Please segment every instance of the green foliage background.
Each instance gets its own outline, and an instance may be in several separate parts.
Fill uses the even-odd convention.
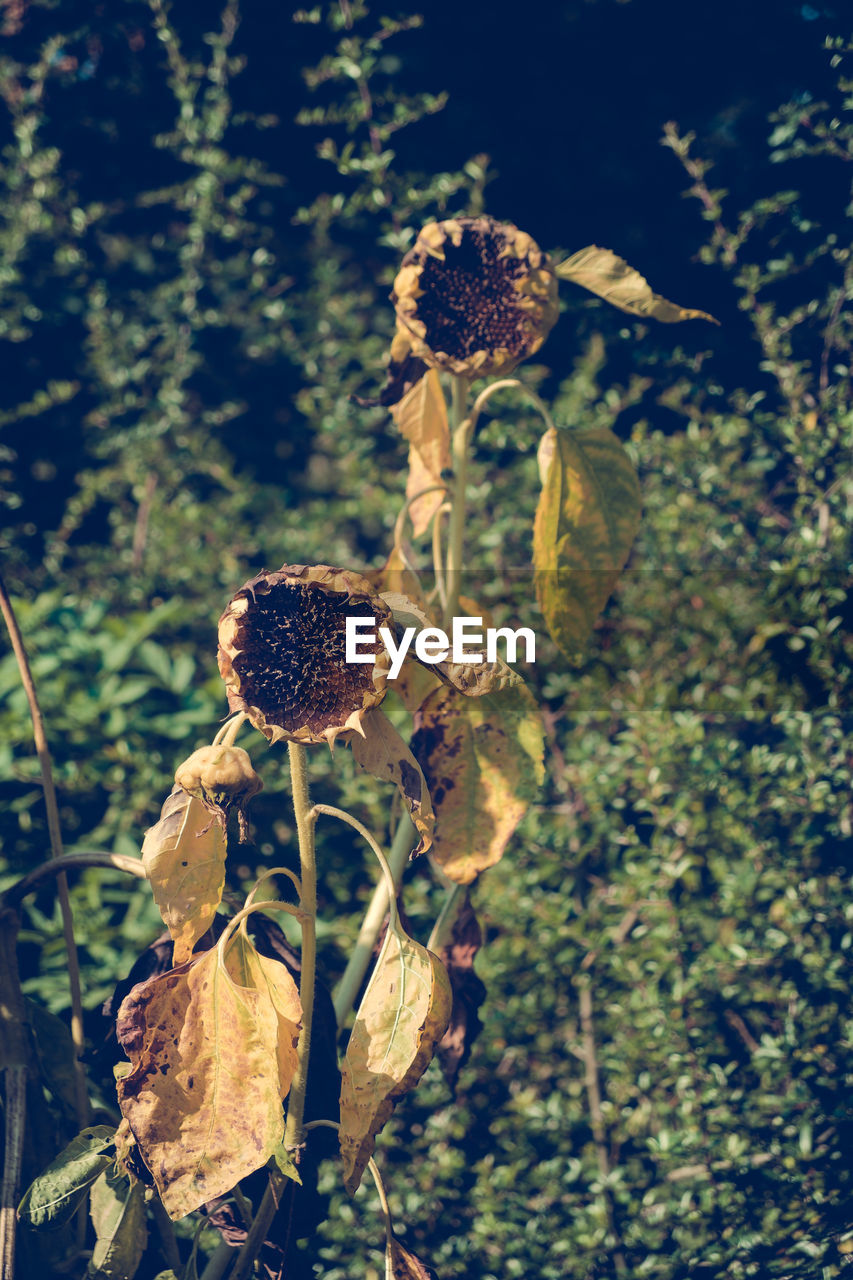
[[[701,142],[667,134],[697,199],[694,250],[753,336],[738,371],[677,331],[654,332],[567,291],[560,330],[524,378],[554,400],[558,423],[615,426],[640,469],[645,509],[640,537],[584,667],[571,671],[551,652],[535,669],[549,730],[547,787],[506,858],[476,889],[487,941],[476,965],[489,990],[484,1029],[452,1097],[435,1067],[395,1117],[380,1152],[406,1240],[447,1279],[840,1275],[851,1250],[851,664],[851,359],[850,50],[839,40],[826,51],[826,102],[793,100],[767,126],[781,191],[757,191],[743,211],[707,183]],[[131,0],[104,16],[81,4],[6,6],[8,44],[0,68],[8,134],[0,173],[6,217],[0,229],[0,336],[8,369],[0,441],[3,568],[31,654],[55,761],[67,847],[136,853],[182,758],[208,738],[225,711],[214,659],[215,621],[232,591],[261,567],[288,562],[379,565],[405,488],[404,451],[384,411],[356,409],[349,396],[377,382],[392,323],[386,290],[414,229],[435,214],[491,208],[483,156],[450,172],[414,173],[399,156],[443,100],[409,93],[400,56],[420,34],[412,17],[396,24],[356,3],[296,14],[288,65],[311,66],[284,157],[267,141],[277,122],[251,112],[235,2],[204,33],[186,6]],[[472,480],[482,537],[471,542],[472,581],[486,604],[529,597],[529,540],[541,424],[507,395],[479,436]],[[92,1041],[104,1035],[96,1009],[160,925],[146,890],[91,871],[73,889]],[[26,709],[11,654],[0,659],[0,823],[4,886],[46,856],[48,844]],[[321,848],[322,963],[329,983],[341,972],[373,876],[359,847],[338,831]],[[379,1275],[377,1222],[367,1193],[346,1202],[331,1163],[322,1172],[331,1215],[308,1249],[326,1280]],[[256,841],[231,861],[235,891],[293,850],[280,753],[251,746],[267,786],[252,811]],[[66,965],[52,891],[30,898],[20,950],[29,993],[53,1012],[67,1013]],[[311,757],[317,793],[384,826],[386,797],[319,751]],[[426,935],[437,902],[427,871],[414,866],[406,896],[413,927]],[[111,1079],[92,1068],[96,1091],[109,1115]]]

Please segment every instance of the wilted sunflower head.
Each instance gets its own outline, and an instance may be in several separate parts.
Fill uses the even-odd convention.
[[[345,630],[347,616],[375,619],[375,630],[390,623],[390,611],[373,592],[368,581],[355,572],[326,566],[284,565],[280,571],[258,574],[236,593],[220,618],[218,661],[232,711],[245,711],[254,726],[272,742],[284,739],[304,743],[328,741],[349,730],[359,731],[363,715],[384,698],[390,658],[377,637],[374,663],[346,663]],[[363,635],[359,637],[360,652],[369,653],[371,648]]]
[[[425,225],[401,266],[391,295],[398,317],[397,332],[392,348],[392,363],[400,364],[409,353],[432,367],[471,377],[502,375],[540,348],[558,315],[558,280],[547,257],[529,236],[512,225],[484,217],[458,218]]]

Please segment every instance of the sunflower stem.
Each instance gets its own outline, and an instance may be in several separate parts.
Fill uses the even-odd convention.
[[[446,603],[444,618],[445,628],[452,625],[452,620],[458,610],[461,585],[461,575],[464,546],[468,452],[470,436],[470,423],[466,416],[467,399],[469,386],[467,378],[454,375],[452,381],[452,393],[450,423],[453,478],[447,554]]]
[[[389,908],[389,895],[384,875],[376,886],[374,893],[363,920],[356,943],[334,996],[334,1005],[339,1028],[354,1004],[372,956],[376,941]],[[388,861],[395,888],[399,888],[404,868],[413,844],[411,822],[407,814],[401,814],[388,857]]]
[[[290,1093],[284,1139],[285,1149],[296,1151],[302,1143],[303,1121],[311,1038],[316,958],[316,916],[317,906],[314,831],[315,819],[312,813],[308,787],[306,748],[300,744],[288,742],[292,787],[292,793],[300,856],[301,908],[303,912],[300,987],[303,1021],[297,1047],[297,1067]]]

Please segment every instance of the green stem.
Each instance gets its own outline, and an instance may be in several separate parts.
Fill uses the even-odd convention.
[[[378,1166],[374,1158],[370,1157],[368,1161],[368,1166],[374,1181],[379,1198],[385,1226],[386,1241],[389,1246],[393,1235],[393,1223],[386,1191]],[[317,1127],[327,1127],[339,1132],[341,1127],[339,1123],[323,1119],[319,1119],[309,1123],[305,1126],[307,1130]]]
[[[155,1194],[151,1200],[150,1205],[160,1239],[163,1255],[170,1269],[179,1275],[182,1265],[181,1258],[172,1221],[165,1209],[159,1196]]]
[[[458,610],[464,545],[468,451],[471,424],[465,417],[469,384],[466,378],[454,376],[452,383],[452,394],[450,424],[453,477],[447,556],[446,606],[444,619],[445,627],[449,626]]]
[[[332,806],[322,805],[315,805],[313,810],[314,814],[335,817],[349,825],[359,833],[370,846],[380,864],[389,900],[390,926],[395,932],[399,930],[399,919],[396,903],[396,886],[393,874],[384,853],[370,831],[360,822],[345,811]]]
[[[297,829],[301,868],[300,877],[302,889],[301,906],[303,912],[300,987],[303,1021],[297,1048],[297,1067],[289,1097],[284,1143],[288,1150],[297,1150],[302,1141],[302,1129],[311,1039],[316,959],[316,918],[317,906],[314,831],[315,819],[312,813],[308,787],[306,750],[304,746],[291,742],[288,746],[291,772],[293,805]]]
[[[373,954],[376,941],[389,908],[389,894],[384,875],[377,885],[366,913],[355,945],[334,997],[334,1005],[339,1028],[352,1008]],[[399,887],[412,845],[412,825],[408,815],[403,814],[400,818],[388,857],[388,863],[396,891]]]
[[[237,1256],[234,1267],[228,1280],[244,1280],[249,1274],[267,1236],[278,1206],[282,1187],[285,1181],[284,1176],[276,1169],[268,1169],[269,1181],[257,1213]]]
[[[427,949],[439,955],[451,930],[466,890],[466,885],[453,884],[448,888],[443,906],[432,930],[427,945]]]
[[[53,778],[51,757],[31,670],[17,619],[3,580],[0,575],[0,609],[6,625],[29,707],[35,747],[41,771],[50,844],[54,859],[62,859],[63,850],[58,807]],[[79,967],[67,879],[63,872],[56,877],[67,959],[71,1005],[71,1032],[75,1053],[75,1105],[78,1124],[82,1128],[88,1124],[89,1108],[86,1078],[81,1059],[85,1046],[82,997]]]

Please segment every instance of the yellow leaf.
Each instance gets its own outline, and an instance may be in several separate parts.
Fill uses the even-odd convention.
[[[434,817],[428,789],[420,766],[405,743],[380,708],[374,708],[366,713],[362,722],[364,737],[352,734],[352,752],[358,764],[374,776],[384,781],[393,781],[397,787],[420,837],[415,855],[423,852],[431,846]]]
[[[404,1247],[395,1236],[391,1235],[386,1244],[386,1257],[385,1280],[437,1280],[436,1273],[413,1253]]]
[[[176,786],[162,807],[160,820],[146,832],[142,850],[142,859],[158,908],[174,942],[173,964],[183,964],[192,954],[193,946],[212,924],[221,899],[225,876],[226,838],[222,818],[212,812],[198,799]]]
[[[438,373],[435,369],[429,369],[391,410],[394,421],[410,445],[406,497],[410,498],[433,485],[440,484],[442,472],[451,466],[449,425],[445,400]],[[432,492],[413,502],[409,509],[415,537],[419,536],[426,531],[434,514],[445,499],[441,492]]]
[[[641,510],[640,491],[634,467],[617,437],[607,428],[576,432],[550,428],[540,447],[540,460],[545,459],[545,477],[535,518],[533,544],[534,574],[537,595],[550,635],[570,660],[578,661],[588,641],[596,618],[604,606],[627,559],[639,525]]]
[[[714,317],[703,311],[683,308],[654,293],[642,275],[610,250],[593,245],[578,251],[555,268],[557,276],[579,285],[601,297],[612,305],[632,315],[644,318],[653,318],[665,323],[671,323],[700,318],[719,324]]]
[[[481,871],[499,861],[515,829],[540,788],[544,775],[544,737],[541,719],[531,692],[521,683],[477,699],[463,698],[450,689],[441,689],[428,698],[418,714],[412,748],[424,771],[435,811],[432,856],[448,878],[459,884],[470,884]]]
[[[446,972],[439,958],[403,933],[389,929],[356,1017],[342,1070],[340,1142],[346,1190],[353,1195],[375,1146],[375,1138],[387,1121],[397,1100],[417,1084],[445,1031],[451,1013],[452,993]]]
[[[280,1146],[284,1131],[282,1099],[289,1088],[289,1051],[280,1042],[293,1036],[288,1011],[293,1011],[290,977],[285,968],[258,956],[248,938],[239,934],[227,945],[223,964],[215,948],[174,969],[135,986],[120,1006],[116,1027],[118,1039],[131,1061],[131,1070],[117,1085],[119,1104],[169,1215],[176,1220],[231,1189],[241,1178],[262,1167]]]

